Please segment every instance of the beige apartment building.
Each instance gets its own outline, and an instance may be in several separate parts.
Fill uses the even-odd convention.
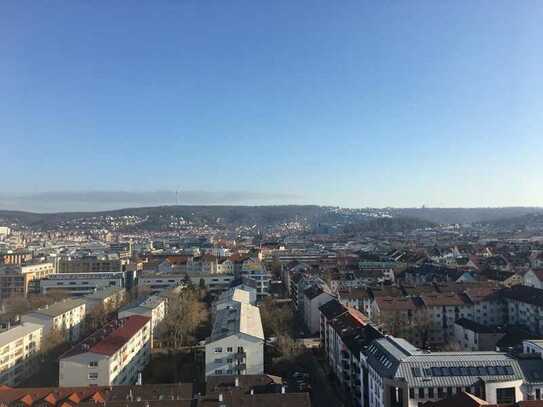
[[[65,337],[67,341],[74,341],[78,340],[82,332],[82,327],[86,313],[86,305],[84,300],[80,299],[67,299],[35,310],[21,316],[21,321],[37,324],[43,326],[43,334],[46,335],[53,330],[57,330],[65,333]]]
[[[9,386],[16,386],[36,372],[38,366],[37,361],[37,356],[41,346],[43,328],[41,325],[30,323],[24,323],[1,333],[0,334],[0,383]]]
[[[99,330],[69,351],[60,358],[59,375],[59,387],[80,386],[104,386],[134,384],[146,365],[150,360],[152,336],[151,318],[138,315],[134,315],[129,317],[115,321],[108,326]]]
[[[30,293],[39,293],[40,288],[39,284],[40,280],[50,275],[55,273],[55,268],[53,263],[49,262],[39,263],[19,265],[8,265],[0,266],[0,301],[15,296],[26,296]]]

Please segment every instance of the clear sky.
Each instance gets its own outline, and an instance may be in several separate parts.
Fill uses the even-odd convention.
[[[142,204],[175,203],[175,189],[181,189],[179,203],[313,203],[354,207],[379,206],[543,206],[543,1],[531,1],[306,0],[240,1],[198,0],[118,2],[102,1],[0,1],[0,208],[46,210],[106,208]]]

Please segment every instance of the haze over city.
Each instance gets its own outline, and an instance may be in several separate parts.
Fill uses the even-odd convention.
[[[538,1],[364,2],[312,2],[303,0],[269,2],[235,1],[224,4],[197,1],[149,2],[135,6],[70,2],[57,6],[42,2],[5,1],[0,6],[0,142],[4,155],[0,208],[44,212],[109,209],[133,206],[183,204],[316,204],[349,207],[420,207],[542,206],[543,94],[542,67],[543,5]]]

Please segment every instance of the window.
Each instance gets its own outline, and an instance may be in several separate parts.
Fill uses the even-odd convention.
[[[227,352],[233,352],[233,348],[231,347],[227,347]]]
[[[535,391],[535,398],[538,400],[542,399],[541,398],[541,389],[537,388]]]
[[[222,353],[223,350],[222,347],[218,347],[216,348],[215,348],[214,352],[217,353]]]
[[[217,363],[222,363],[222,359],[220,358],[215,358],[214,362]]]
[[[218,375],[222,375],[222,370],[221,369],[217,369],[216,371],[215,369],[215,374]]]
[[[434,398],[434,388],[430,387],[429,389],[428,387],[428,398]]]
[[[515,388],[511,387],[509,388],[502,388],[496,389],[496,393],[497,399],[498,404],[510,404],[515,403],[516,399],[515,398]]]
[[[94,380],[98,379],[98,373],[96,372],[90,372],[88,375],[88,379],[90,380]]]
[[[415,397],[415,393],[414,388],[409,388],[409,397],[410,399],[414,399]]]
[[[98,365],[98,361],[90,361],[88,366],[91,367],[97,367]]]
[[[418,388],[418,397],[420,398],[424,398],[424,388],[420,387],[422,388]]]

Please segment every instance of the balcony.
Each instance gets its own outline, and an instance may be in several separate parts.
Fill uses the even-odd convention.
[[[246,353],[242,352],[238,352],[234,354],[234,359],[238,361],[243,361],[246,357]]]

